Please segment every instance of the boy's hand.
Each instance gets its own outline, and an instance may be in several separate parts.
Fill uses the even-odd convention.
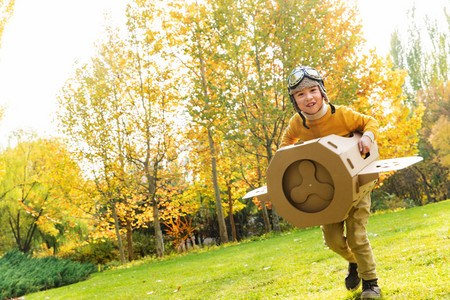
[[[364,135],[360,138],[360,139],[358,143],[360,153],[363,155],[369,153],[371,147],[372,141],[368,136]]]

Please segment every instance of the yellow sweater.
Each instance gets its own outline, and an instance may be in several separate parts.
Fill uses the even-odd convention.
[[[378,122],[372,117],[358,113],[347,107],[343,106],[335,106],[336,109],[334,114],[331,113],[331,110],[329,106],[325,115],[318,119],[314,120],[306,120],[306,124],[310,129],[304,128],[302,119],[297,113],[290,119],[288,127],[285,130],[283,134],[280,147],[282,147],[296,143],[299,140],[306,141],[326,136],[332,134],[340,136],[347,137],[353,132],[359,131],[364,133],[370,131],[376,137],[378,129]]]

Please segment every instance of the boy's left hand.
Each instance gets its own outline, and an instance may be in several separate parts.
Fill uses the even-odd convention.
[[[364,135],[360,138],[360,139],[358,143],[360,153],[363,155],[369,153],[371,147],[372,141],[368,136]]]

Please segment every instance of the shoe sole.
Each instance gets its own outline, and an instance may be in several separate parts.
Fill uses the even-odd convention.
[[[347,288],[346,286],[347,290],[352,291],[352,292],[358,290],[361,285],[362,280],[360,280],[358,284],[354,287],[352,288]]]
[[[370,295],[361,295],[360,299],[380,299],[383,297],[380,295],[376,295],[372,296]]]

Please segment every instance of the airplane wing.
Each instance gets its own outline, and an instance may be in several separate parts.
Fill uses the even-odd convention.
[[[411,157],[405,157],[389,159],[382,160],[378,160],[371,163],[361,170],[357,175],[364,175],[377,173],[393,171],[403,169],[423,160],[423,158],[418,156],[413,156]]]
[[[244,199],[260,196],[263,196],[267,194],[267,186],[263,186],[259,188],[258,188],[247,193],[243,198]]]

